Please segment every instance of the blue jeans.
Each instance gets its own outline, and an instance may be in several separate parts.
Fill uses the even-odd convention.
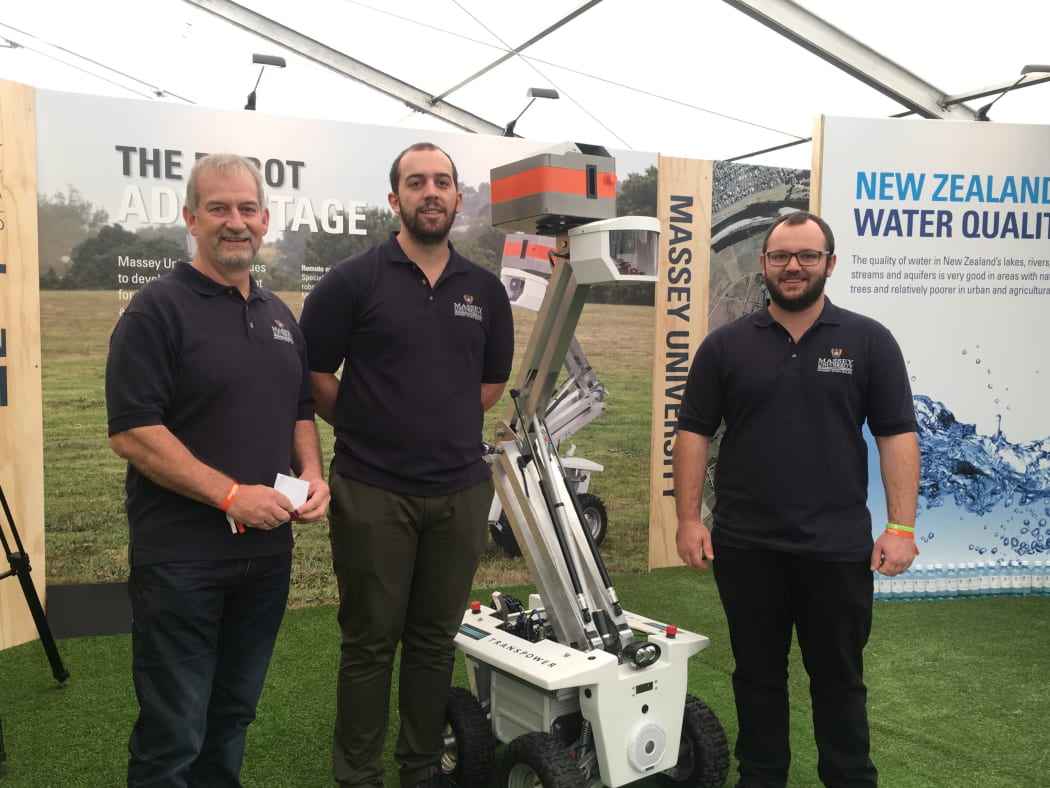
[[[252,722],[287,601],[292,554],[283,554],[250,559],[174,562],[132,567],[129,582],[132,616],[133,677],[140,710],[129,741],[128,785],[157,787],[214,786],[238,786],[247,727]]]

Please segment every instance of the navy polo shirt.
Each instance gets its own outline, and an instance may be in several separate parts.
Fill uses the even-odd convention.
[[[679,429],[710,436],[725,422],[714,474],[715,502],[713,538],[716,546],[777,550],[822,560],[864,560],[872,549],[870,513],[867,508],[867,450],[861,429],[866,420],[875,437],[916,431],[914,407],[905,364],[898,345],[886,327],[865,316],[836,307],[827,298],[821,316],[798,342],[763,309],[714,330],[700,346],[690,369],[679,420]]]
[[[235,288],[214,281],[182,261],[172,272],[147,284],[136,294],[113,330],[106,370],[106,394],[110,435],[137,427],[164,425],[201,461],[222,471],[241,483],[273,485],[277,473],[288,473],[292,463],[295,422],[314,418],[304,339],[290,310],[281,300],[252,281],[247,301]],[[187,498],[156,484],[129,464],[126,481],[126,506],[130,529],[129,555],[132,565],[179,560],[242,558],[276,554],[292,549],[292,534],[289,525],[269,531],[248,528],[244,534],[231,534],[225,515],[218,508]]]
[[[451,258],[433,289],[421,270],[404,255],[394,232],[386,241],[334,266],[307,296],[301,318],[312,371],[331,373],[344,365],[334,413],[336,471],[364,483],[406,495],[432,496],[455,493],[488,478],[490,471],[482,456],[483,409],[480,401],[482,383],[504,383],[509,377],[515,343],[509,299],[498,277],[456,253],[450,243]]]

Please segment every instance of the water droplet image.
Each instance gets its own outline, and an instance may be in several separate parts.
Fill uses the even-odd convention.
[[[1050,438],[1014,444],[1003,431],[1001,414],[996,416],[996,431],[992,434],[981,434],[974,425],[958,421],[945,404],[923,395],[915,395],[914,399],[923,460],[920,486],[921,506],[932,514],[945,505],[985,520],[977,533],[986,533],[990,522],[995,525],[994,533],[973,541],[968,550],[978,554],[987,549],[995,553],[1000,545],[1018,557],[1050,553],[1050,536],[1045,529],[1046,517],[1050,511]],[[938,531],[930,530],[928,540],[934,539]],[[1042,528],[1030,527],[1038,518]],[[995,541],[982,544],[986,537]]]

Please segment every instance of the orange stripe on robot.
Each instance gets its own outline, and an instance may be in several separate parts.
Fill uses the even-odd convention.
[[[555,247],[531,242],[525,239],[516,239],[508,237],[505,243],[503,254],[503,258],[532,259],[547,261],[549,253],[555,251]]]
[[[493,202],[498,203],[545,192],[556,192],[573,195],[588,196],[588,179],[586,170],[545,166],[506,176],[492,181],[491,189]],[[616,174],[599,172],[596,179],[597,197],[604,198],[615,198]]]

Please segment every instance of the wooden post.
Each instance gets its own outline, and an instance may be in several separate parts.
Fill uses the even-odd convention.
[[[36,166],[35,94],[33,88],[0,79],[0,479],[26,553],[30,557],[33,583],[42,601],[45,596],[43,445]],[[19,582],[13,576],[0,581],[0,650],[37,638],[36,628]],[[9,570],[6,555],[0,554],[0,574]]]
[[[675,545],[676,522],[671,461],[678,416],[688,370],[694,353],[707,332],[709,304],[712,182],[713,162],[660,156],[659,160],[658,217],[661,227],[659,246],[659,279],[656,285],[653,372],[650,502],[649,568],[681,565]]]

